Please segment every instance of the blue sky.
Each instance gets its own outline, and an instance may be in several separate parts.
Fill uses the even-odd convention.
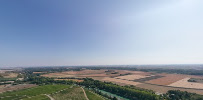
[[[0,0],[0,67],[29,66],[42,66],[73,65],[99,65],[142,64],[199,64],[203,62],[203,5],[202,7],[203,1],[199,0],[119,0]]]

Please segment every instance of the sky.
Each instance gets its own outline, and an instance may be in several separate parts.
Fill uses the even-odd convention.
[[[0,67],[41,66],[91,65],[122,65],[145,64],[199,64],[203,63],[203,0],[121,0],[0,0]]]

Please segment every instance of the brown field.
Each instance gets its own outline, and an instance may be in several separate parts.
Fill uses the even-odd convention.
[[[187,80],[191,79],[187,77],[187,78],[182,79],[167,86],[179,87],[188,88],[200,89],[203,89],[203,83],[187,82],[189,81]]]
[[[127,73],[135,75],[144,75],[145,76],[153,74],[149,72],[136,71],[122,70],[115,70],[115,71],[120,73],[121,74],[127,74]]]
[[[83,70],[81,71],[70,71],[62,72],[63,74],[76,75],[86,75],[95,74],[99,74],[106,73],[104,72],[108,70]]]
[[[12,73],[8,72],[10,73],[0,73],[0,76],[3,76],[3,78],[14,78],[18,76],[18,74],[16,73]]]
[[[146,89],[149,89],[155,91],[159,93],[165,93],[169,90],[175,90],[186,91],[199,94],[203,95],[203,90],[191,89],[180,88],[174,87],[161,86],[149,84],[142,83],[144,84],[139,84],[135,86],[138,87]]]
[[[11,72],[15,70],[0,70],[0,74],[1,73]]]
[[[64,72],[52,73],[42,75],[42,76],[47,77],[53,77],[58,78],[56,77],[60,78],[58,77],[62,78],[65,77],[69,77],[84,78],[88,77],[92,78],[97,77],[103,77],[101,78],[108,77],[115,77],[120,75],[121,74],[127,74],[127,72],[118,73],[114,73],[118,71],[114,71],[100,70],[83,70],[81,71],[68,71]]]
[[[138,75],[127,75],[123,76],[119,76],[114,78],[120,79],[132,81],[136,79],[144,78],[149,77],[151,76]]]
[[[158,74],[161,76],[165,76],[161,78],[160,78],[147,81],[145,82],[148,83],[162,85],[168,85],[180,80],[187,77],[186,75],[174,74]]]
[[[45,73],[47,72],[34,72],[32,73],[37,74]]]
[[[119,70],[83,70],[79,71],[70,71],[53,73],[45,74],[41,76],[48,77],[53,77],[57,78],[64,77],[86,78],[86,77],[95,79],[96,80],[111,82],[121,85],[135,85],[135,86],[156,91],[156,92],[165,93],[169,90],[179,90],[197,93],[199,94],[203,94],[203,84],[199,83],[194,83],[188,82],[186,81],[190,78],[202,78],[202,76],[187,75],[179,74],[154,73],[137,71]]]
[[[5,85],[1,86],[0,91],[0,93],[8,91],[18,90],[22,89],[29,88],[37,86],[38,85],[32,84],[22,84],[18,85]]]
[[[49,77],[57,78],[70,77],[77,77],[77,75],[70,75],[59,73],[48,73],[50,74],[45,74],[40,76]]]
[[[53,79],[56,80],[71,80],[77,82],[83,82],[83,80],[73,79]]]
[[[118,83],[116,84],[123,85],[137,85],[141,83],[137,82],[136,82],[125,80],[118,79],[106,77],[102,79],[102,81],[111,82]]]

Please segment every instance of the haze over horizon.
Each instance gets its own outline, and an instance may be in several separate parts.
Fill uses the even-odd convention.
[[[203,38],[203,12],[202,0],[149,0],[130,0],[126,1],[122,0],[103,0],[99,1],[87,0],[83,1],[49,0],[10,0],[12,1],[2,0],[0,2],[0,67],[27,66],[42,66],[75,65],[119,65],[142,64],[201,64],[203,61]]]

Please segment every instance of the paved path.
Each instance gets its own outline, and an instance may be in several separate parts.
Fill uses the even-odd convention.
[[[50,100],[56,100],[54,98],[49,95],[45,94],[43,94],[50,98]]]
[[[79,87],[83,90],[86,100],[89,100],[84,89],[81,87]]]

